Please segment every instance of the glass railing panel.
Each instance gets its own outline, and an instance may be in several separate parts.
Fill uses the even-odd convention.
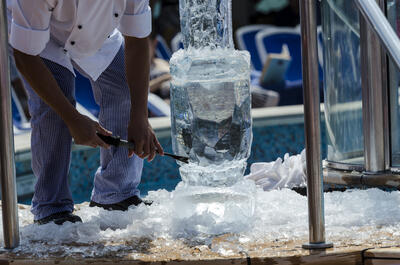
[[[324,86],[325,108],[325,120],[327,132],[327,137],[328,149],[327,160],[333,162],[360,165],[364,165],[364,144],[362,114],[362,107],[360,53],[359,24],[359,13],[353,1],[343,0],[328,0],[322,2],[322,33],[324,61]]]
[[[391,165],[394,167],[400,167],[400,74],[395,65],[391,59],[389,59],[389,94],[391,133]],[[387,17],[394,30],[397,32],[398,36],[400,36],[400,0],[387,0]]]

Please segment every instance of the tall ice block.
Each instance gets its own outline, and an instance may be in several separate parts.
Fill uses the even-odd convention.
[[[232,38],[231,15],[231,2],[227,0],[180,0],[180,6],[182,35],[185,49],[173,54],[170,64],[172,78],[171,87],[171,101],[172,137],[173,149],[176,154],[190,157],[190,163],[186,165],[180,164],[180,174],[185,183],[194,186],[231,186],[242,179],[249,155],[252,140],[251,121],[250,64],[250,57],[248,52],[234,50]]]

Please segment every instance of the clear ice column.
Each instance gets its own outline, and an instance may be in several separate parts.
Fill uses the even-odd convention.
[[[180,165],[180,173],[183,180],[186,184],[194,186],[230,186],[242,179],[250,152],[252,139],[251,122],[250,57],[248,52],[234,50],[232,38],[231,0],[180,0],[181,29],[185,50],[180,50],[173,55],[170,62],[172,79],[171,86],[171,101],[172,139],[173,149],[176,154],[190,157],[189,165]]]

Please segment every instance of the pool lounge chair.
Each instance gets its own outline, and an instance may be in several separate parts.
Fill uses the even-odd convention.
[[[301,35],[298,27],[296,28],[276,28],[269,28],[259,32],[256,36],[256,45],[262,62],[265,62],[268,56],[268,53],[281,53],[283,46],[287,44],[292,60],[285,75],[285,83],[284,87],[268,87],[268,88],[279,92],[280,96],[280,101],[279,105],[290,105],[301,104],[303,103],[302,80],[301,46]],[[322,67],[319,65],[319,79],[322,80]],[[321,92],[321,100],[323,100],[323,95]]]
[[[30,124],[24,112],[21,104],[14,90],[12,90],[11,93],[12,99],[11,103],[12,111],[12,118],[14,129],[14,134],[19,134],[30,130],[31,129]]]
[[[239,28],[235,33],[235,35],[238,47],[241,50],[246,50],[250,52],[251,56],[252,67],[257,71],[261,71],[263,67],[263,64],[258,50],[256,44],[256,38],[255,38],[257,33],[268,28],[274,28],[273,26],[263,25],[250,25]]]
[[[169,61],[171,56],[171,51],[166,42],[162,36],[158,35],[157,38],[158,44],[157,42],[156,52],[155,50],[156,57]]]

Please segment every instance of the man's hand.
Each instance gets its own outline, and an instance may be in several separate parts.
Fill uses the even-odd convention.
[[[134,153],[143,159],[147,157],[148,161],[152,161],[156,154],[156,152],[162,155],[164,154],[163,150],[156,137],[148,121],[148,113],[147,104],[148,100],[149,78],[150,61],[149,57],[149,43],[148,38],[138,38],[125,36],[125,62],[127,81],[130,89],[131,103],[130,122],[128,126],[128,141],[132,141],[135,145],[135,150],[129,150],[129,156],[131,157]]]
[[[109,148],[109,145],[102,141],[96,134],[97,132],[107,136],[111,136],[112,134],[111,132],[103,128],[99,123],[92,120],[88,117],[84,115],[79,114],[77,118],[67,124],[72,137],[73,137],[76,144],[89,146],[94,147],[100,146],[107,149]]]
[[[132,119],[128,127],[128,141],[135,143],[135,150],[129,149],[129,157],[131,157],[134,153],[138,156],[143,159],[147,158],[149,162],[153,160],[157,152],[160,156],[164,154],[163,149],[158,141],[152,128],[148,121],[147,116],[146,118],[142,116],[136,119]]]

